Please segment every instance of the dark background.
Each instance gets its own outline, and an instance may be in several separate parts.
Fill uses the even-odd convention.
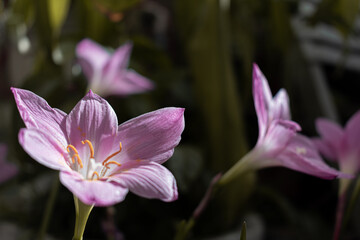
[[[44,167],[33,160],[23,151],[17,140],[17,133],[23,125],[9,88],[13,86],[30,90],[46,99],[50,105],[69,112],[85,93],[88,84],[75,58],[75,45],[84,38],[90,38],[111,50],[130,40],[134,46],[129,66],[156,83],[156,90],[123,98],[114,96],[107,99],[118,115],[119,122],[162,107],[171,106],[184,107],[186,125],[182,140],[173,157],[165,164],[173,173],[178,181],[179,199],[172,203],[144,199],[129,193],[125,201],[110,208],[94,208],[85,231],[84,239],[111,239],[103,225],[115,227],[127,239],[173,239],[180,222],[189,218],[201,199],[211,179],[216,173],[226,171],[255,145],[257,137],[257,120],[253,105],[251,84],[252,63],[256,62],[264,73],[274,94],[283,86],[289,92],[293,119],[302,125],[304,135],[316,136],[314,120],[320,116],[332,119],[343,125],[360,107],[360,37],[359,0],[161,0],[102,0],[2,0],[0,5],[0,142],[8,145],[7,161],[15,163],[19,169],[19,175],[0,185],[0,239],[37,239],[45,213],[49,212],[47,239],[71,239],[75,218],[72,194],[64,186],[59,187],[52,212],[45,208],[58,173]],[[216,196],[198,220],[189,235],[190,239],[225,239],[225,235],[233,234],[233,239],[239,239],[241,223],[246,219],[248,226],[248,239],[330,239],[334,222],[338,182],[319,179],[286,169],[270,168],[238,179]],[[359,239],[359,208],[357,204],[343,233],[343,239]],[[112,217],[114,223],[103,222]]]

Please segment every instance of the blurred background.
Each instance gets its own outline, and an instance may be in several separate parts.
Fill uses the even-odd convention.
[[[26,154],[18,143],[17,134],[23,125],[10,90],[11,86],[30,90],[46,99],[51,106],[69,112],[84,95],[87,88],[87,82],[75,55],[76,44],[84,38],[90,38],[112,51],[129,40],[134,44],[130,67],[153,81],[157,85],[154,91],[122,98],[115,96],[107,98],[122,122],[144,113],[168,106],[184,107],[186,125],[182,140],[173,157],[165,164],[174,174],[178,182],[179,199],[171,203],[144,199],[129,193],[124,202],[109,208],[95,208],[90,216],[83,239],[174,239],[177,231],[191,215],[203,196],[213,176],[228,169],[255,145],[258,133],[256,116],[252,96],[252,65],[255,61],[267,77],[273,94],[283,87],[289,92],[293,119],[302,125],[304,135],[316,136],[314,120],[321,116],[333,119],[343,125],[360,107],[360,35],[359,0],[113,0],[1,0],[0,6],[0,143],[7,145],[6,163],[14,164],[19,171],[0,185],[0,239],[70,239],[73,233],[75,216],[72,194],[57,181],[58,173],[39,164]],[[208,205],[189,234],[189,239],[239,239],[242,221],[247,221],[248,239],[260,240],[271,239],[331,239],[334,222],[338,182],[323,180],[282,168],[270,168],[239,178],[220,192]],[[360,239],[360,206],[358,203],[343,233],[343,239]],[[4,168],[0,167],[0,174],[4,174]]]

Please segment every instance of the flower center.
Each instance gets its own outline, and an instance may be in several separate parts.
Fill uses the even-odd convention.
[[[119,142],[119,150],[111,154],[107,157],[101,163],[95,161],[94,153],[94,149],[92,144],[89,140],[85,140],[80,142],[83,144],[87,144],[89,148],[90,154],[89,160],[85,162],[85,168],[77,150],[73,145],[69,144],[66,149],[69,154],[70,154],[71,158],[71,162],[66,163],[74,170],[82,174],[85,179],[90,180],[98,180],[103,177],[107,175],[109,168],[110,172],[116,168],[121,166],[121,164],[115,161],[111,160],[111,159],[122,151],[122,144],[123,143]],[[111,169],[113,165],[115,168]]]
[[[303,155],[307,153],[307,150],[303,147],[296,147],[296,153],[302,155]]]

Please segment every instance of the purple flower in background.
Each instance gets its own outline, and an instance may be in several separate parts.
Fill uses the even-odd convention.
[[[172,201],[177,199],[177,186],[173,175],[161,164],[171,157],[175,147],[179,143],[184,126],[184,108],[165,108],[139,116],[118,126],[118,121],[114,111],[107,101],[90,91],[73,109],[68,115],[60,110],[50,107],[45,100],[30,91],[12,88],[20,114],[27,127],[19,131],[19,141],[26,152],[38,162],[50,168],[60,171],[60,180],[75,196],[88,205],[106,206],[122,201],[125,197],[129,190],[138,195],[147,198],[156,198],[165,201]]]
[[[83,71],[87,78],[89,83],[89,89],[93,90],[96,93],[104,97],[111,95],[127,96],[127,95],[139,93],[151,90],[154,88],[154,84],[148,79],[142,76],[133,70],[127,69],[132,48],[132,43],[127,43],[121,46],[112,54],[107,51],[101,46],[94,42],[88,39],[84,39],[76,46],[76,54]]]
[[[347,123],[344,129],[336,123],[326,119],[322,118],[316,120],[316,128],[319,134],[320,134],[320,138],[314,138],[313,141],[317,147],[321,154],[330,160],[333,160],[338,162],[341,171],[348,174],[353,175],[357,174],[360,169],[360,110],[352,116],[352,117]],[[344,179],[341,182],[340,192],[346,189],[349,182]]]
[[[18,168],[13,164],[6,161],[7,150],[7,146],[3,144],[0,144],[0,183],[4,182],[10,179],[16,175],[17,175],[18,171]]]
[[[222,182],[226,179],[236,175],[240,172],[268,167],[280,166],[322,178],[329,179],[346,176],[334,169],[324,163],[310,139],[297,133],[302,128],[295,122],[290,120],[289,98],[286,92],[283,88],[273,97],[266,79],[256,64],[254,64],[253,75],[253,94],[258,121],[259,130],[259,134],[257,143],[253,150],[251,151],[231,169],[224,176]]]

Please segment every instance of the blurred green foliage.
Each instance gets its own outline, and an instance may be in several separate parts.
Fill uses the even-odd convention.
[[[22,150],[17,141],[17,132],[23,126],[8,87],[14,86],[28,89],[43,97],[53,106],[69,112],[85,93],[87,83],[75,58],[75,46],[82,38],[90,38],[113,50],[127,41],[133,41],[134,47],[130,67],[153,80],[157,87],[154,91],[125,98],[111,97],[107,99],[118,114],[119,123],[141,114],[165,106],[185,107],[186,128],[181,143],[167,164],[178,180],[180,195],[179,200],[173,203],[142,199],[131,194],[121,203],[115,206],[114,226],[128,239],[172,239],[194,210],[204,194],[212,176],[229,168],[255,144],[257,137],[257,121],[253,105],[251,87],[252,63],[257,62],[267,77],[274,94],[280,87],[286,87],[289,92],[294,119],[302,125],[306,134],[314,135],[314,118],[328,114],[322,107],[320,91],[326,91],[334,101],[341,124],[358,109],[360,102],[356,89],[360,87],[360,64],[352,68],[345,64],[347,57],[359,57],[359,51],[348,45],[350,38],[359,42],[359,28],[355,27],[358,19],[359,0],[328,0],[318,1],[276,0],[171,0],[105,0],[4,0],[0,4],[0,111],[4,117],[0,120],[0,141],[8,144],[10,149],[8,160],[17,163],[21,173],[14,179],[0,186],[0,235],[5,223],[16,229],[16,239],[32,239],[38,233],[44,212],[44,204],[48,199],[54,173],[34,161]],[[251,225],[265,228],[265,233],[259,239],[328,239],[331,234],[336,202],[337,182],[320,180],[284,169],[266,169],[255,175],[244,176],[220,192],[189,231],[189,239],[207,239],[236,229],[238,238],[243,219],[252,214],[260,214],[261,222],[247,222],[248,240],[251,233]],[[72,234],[74,223],[74,210],[72,194],[61,186],[49,224],[48,235],[56,239],[68,239]],[[108,215],[106,208],[96,208],[90,217],[84,239],[106,239],[101,223]],[[304,51],[303,44],[315,44],[317,48],[325,47],[343,56],[342,61],[320,61],[317,55],[310,55]],[[312,38],[293,24],[299,18],[309,30],[316,32],[318,27],[325,26],[332,31],[320,39]],[[351,239],[358,239],[360,234],[356,227],[358,216],[353,216],[344,235]],[[319,89],[315,83],[320,80],[311,72],[314,67],[320,68],[325,78],[325,88]],[[331,41],[334,34],[340,39],[340,43]]]

